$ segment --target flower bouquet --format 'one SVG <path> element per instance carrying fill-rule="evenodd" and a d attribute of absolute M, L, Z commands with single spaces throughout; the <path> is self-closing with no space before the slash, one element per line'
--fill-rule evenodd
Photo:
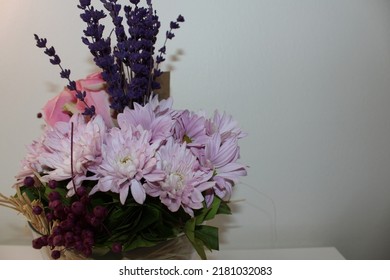
<path fill-rule="evenodd" d="M 163 44 L 157 51 L 155 46 L 161 23 L 149 0 L 143 7 L 138 0 L 130 0 L 128 4 L 123 6 L 116 0 L 100 0 L 104 5 L 104 10 L 95 9 L 90 0 L 80 0 L 78 6 L 81 11 L 81 18 L 86 24 L 82 41 L 90 50 L 99 71 L 77 81 L 71 79 L 71 71 L 62 67 L 61 60 L 54 48 L 47 45 L 47 40 L 34 35 L 38 47 L 43 49 L 52 64 L 59 67 L 61 77 L 67 81 L 67 86 L 59 95 L 48 101 L 39 117 L 43 117 L 45 124 L 41 137 L 28 146 L 28 152 L 23 161 L 20 173 L 16 176 L 15 195 L 11 197 L 0 196 L 0 204 L 14 209 L 24 215 L 33 229 L 40 235 L 31 242 L 35 249 L 48 248 L 52 259 L 67 258 L 131 258 L 131 251 L 142 258 L 140 251 L 143 247 L 152 252 L 151 258 L 176 258 L 178 255 L 168 253 L 167 248 L 176 246 L 169 242 L 177 240 L 188 242 L 202 259 L 206 258 L 205 249 L 218 250 L 218 229 L 205 223 L 219 214 L 230 214 L 229 201 L 234 186 L 241 176 L 246 176 L 246 166 L 238 162 L 239 156 L 238 140 L 245 136 L 230 115 L 216 111 L 212 117 L 186 110 L 174 110 L 172 97 L 161 101 L 156 91 L 161 87 L 158 80 L 162 73 L 159 66 L 165 59 L 167 41 L 175 36 L 174 32 L 185 19 L 181 15 L 171 22 Z M 102 19 L 111 18 L 113 26 L 106 37 Z"/>

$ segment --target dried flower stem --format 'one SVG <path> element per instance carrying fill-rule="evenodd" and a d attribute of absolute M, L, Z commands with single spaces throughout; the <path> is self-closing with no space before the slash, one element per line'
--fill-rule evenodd
<path fill-rule="evenodd" d="M 17 191 L 15 196 L 11 197 L 7 197 L 0 193 L 0 205 L 9 208 L 18 212 L 25 216 L 27 220 L 32 226 L 32 227 L 38 231 L 42 234 L 47 234 L 49 230 L 49 224 L 46 218 L 44 213 L 37 215 L 33 213 L 33 206 L 39 206 L 44 207 L 40 201 L 36 200 L 31 201 L 25 193 L 21 193 L 19 186 L 15 186 Z"/>
<path fill-rule="evenodd" d="M 71 161 L 71 175 L 73 187 L 75 193 L 77 196 L 74 178 L 75 177 L 74 172 L 73 155 L 74 135 L 74 124 L 75 123 L 71 122 L 71 154 L 70 153 Z"/>

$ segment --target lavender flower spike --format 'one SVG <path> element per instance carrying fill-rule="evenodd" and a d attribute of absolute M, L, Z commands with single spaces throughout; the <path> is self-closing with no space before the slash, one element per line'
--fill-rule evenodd
<path fill-rule="evenodd" d="M 80 92 L 76 87 L 76 83 L 70 79 L 70 75 L 71 71 L 68 69 L 64 69 L 61 65 L 61 61 L 60 57 L 56 54 L 54 47 L 47 48 L 47 39 L 45 38 L 41 38 L 36 34 L 34 34 L 34 37 L 37 43 L 37 47 L 41 48 L 45 48 L 44 53 L 50 57 L 50 63 L 54 65 L 58 65 L 61 69 L 60 76 L 68 81 L 68 86 L 67 84 L 68 89 L 76 91 L 76 98 L 80 99 L 86 106 L 85 110 L 83 113 L 83 115 L 91 117 L 95 115 L 95 110 L 94 106 L 88 106 L 88 104 L 84 102 L 85 93 Z"/>

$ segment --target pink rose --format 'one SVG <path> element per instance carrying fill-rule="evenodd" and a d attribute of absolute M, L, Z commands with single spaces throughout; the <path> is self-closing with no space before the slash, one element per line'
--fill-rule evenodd
<path fill-rule="evenodd" d="M 81 80 L 76 81 L 76 86 L 79 91 L 86 92 L 85 102 L 90 106 L 94 106 L 97 115 L 101 115 L 107 127 L 113 127 L 114 125 L 113 120 L 111 116 L 111 112 L 108 93 L 105 90 L 105 82 L 102 78 L 100 73 L 94 73 Z M 75 97 L 76 92 L 65 88 L 60 94 L 47 102 L 43 109 L 43 116 L 47 124 L 54 126 L 59 121 L 69 121 L 71 116 L 76 113 L 82 113 L 85 109 L 85 104 Z"/>
<path fill-rule="evenodd" d="M 62 121 L 67 122 L 70 118 L 70 111 L 67 109 L 65 109 L 65 104 L 76 104 L 76 98 L 72 92 L 66 89 L 60 93 L 60 94 L 49 100 L 46 104 L 43 109 L 43 116 L 47 124 L 53 127 L 57 122 Z"/>

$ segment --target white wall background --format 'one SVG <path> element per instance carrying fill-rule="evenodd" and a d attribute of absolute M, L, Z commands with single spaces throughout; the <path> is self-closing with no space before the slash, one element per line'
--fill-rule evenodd
<path fill-rule="evenodd" d="M 231 113 L 250 135 L 242 143 L 242 161 L 250 165 L 249 174 L 237 188 L 234 199 L 246 199 L 235 204 L 235 215 L 215 222 L 224 225 L 222 233 L 222 248 L 256 248 L 334 246 L 348 259 L 390 259 L 390 109 L 390 1 L 336 0 L 322 1 L 314 0 L 284 1 L 248 0 L 244 1 L 222 0 L 167 0 L 154 2 L 164 27 L 181 12 L 188 20 L 177 33 L 177 37 L 168 46 L 168 52 L 176 55 L 177 61 L 168 62 L 174 68 L 171 74 L 171 92 L 177 108 L 203 109 L 210 114 L 217 108 Z M 0 149 L 1 161 L 0 192 L 12 194 L 11 185 L 25 151 L 24 147 L 39 135 L 42 121 L 34 118 L 46 101 L 60 91 L 66 83 L 59 78 L 58 71 L 35 46 L 33 34 L 38 33 L 55 46 L 63 61 L 64 66 L 71 68 L 75 79 L 84 77 L 93 69 L 87 49 L 80 41 L 83 26 L 75 1 L 29 0 L 0 1 L 0 91 L 1 95 L 0 126 L 1 136 Z M 28 244 L 28 240 L 22 238 L 24 220 L 13 212 L 3 208 L 0 211 L 0 244 Z"/>

